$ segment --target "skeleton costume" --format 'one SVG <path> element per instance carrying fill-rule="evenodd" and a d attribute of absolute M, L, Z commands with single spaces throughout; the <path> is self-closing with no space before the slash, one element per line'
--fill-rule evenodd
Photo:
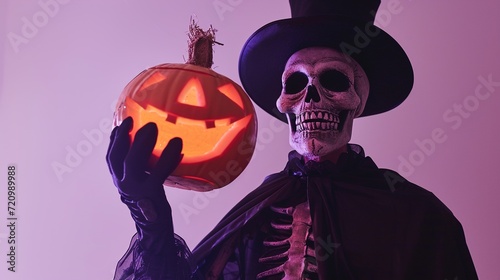
<path fill-rule="evenodd" d="M 268 272 L 262 279 L 477 279 L 460 223 L 444 205 L 431 193 L 407 181 L 392 171 L 377 168 L 371 159 L 365 156 L 359 146 L 351 145 L 348 153 L 342 155 L 336 165 L 328 162 L 304 164 L 298 154 L 291 152 L 288 164 L 283 172 L 269 176 L 261 186 L 241 201 L 201 243 L 194 251 L 194 261 L 200 265 L 205 275 L 212 275 L 210 269 L 218 269 L 217 262 L 223 259 L 226 251 L 232 252 L 221 273 L 223 277 L 211 279 L 260 279 L 258 274 Z M 293 243 L 287 242 L 288 256 L 272 262 L 269 256 L 279 256 L 282 251 L 273 244 L 264 242 L 270 239 L 279 243 L 283 238 L 277 230 L 271 230 L 282 224 L 292 224 L 292 222 L 277 222 L 285 215 L 275 215 L 276 210 L 295 214 L 306 196 L 309 203 L 310 218 L 294 217 L 290 220 L 309 220 L 309 233 L 315 237 L 301 235 L 297 239 L 307 246 L 301 254 L 300 263 L 295 265 L 299 272 L 287 268 L 286 263 L 297 261 L 291 259 Z M 231 236 L 237 236 L 237 242 L 233 241 Z M 281 210 L 293 206 L 294 210 Z"/>
<path fill-rule="evenodd" d="M 290 144 L 294 149 L 284 170 L 267 177 L 261 185 L 238 203 L 200 243 L 191 253 L 180 237 L 175 238 L 176 262 L 166 261 L 165 237 L 148 230 L 146 211 L 132 198 L 123 200 L 130 208 L 138 229 L 127 252 L 118 264 L 115 279 L 169 279 L 168 271 L 177 271 L 176 279 L 322 279 L 478 279 L 460 223 L 445 205 L 431 193 L 401 177 L 394 171 L 378 168 L 359 145 L 348 144 L 335 162 L 327 160 L 312 160 L 344 147 L 349 140 L 354 118 L 386 112 L 399 105 L 408 96 L 413 84 L 412 67 L 405 53 L 395 40 L 372 23 L 380 1 L 342 0 L 291 1 L 292 18 L 273 22 L 256 31 L 245 44 L 240 59 L 240 76 L 244 87 L 255 103 L 269 113 L 290 125 Z"/>

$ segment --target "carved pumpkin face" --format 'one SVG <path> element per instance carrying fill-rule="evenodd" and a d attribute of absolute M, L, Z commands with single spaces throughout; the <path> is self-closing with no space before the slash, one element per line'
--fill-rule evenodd
<path fill-rule="evenodd" d="M 165 181 L 164 185 L 193 190 L 206 191 L 225 186 L 234 180 L 248 164 L 255 148 L 257 123 L 256 116 L 252 103 L 241 87 L 229 79 L 207 68 L 188 64 L 163 64 L 145 70 L 133 79 L 125 88 L 120 97 L 115 114 L 115 125 L 119 125 L 129 115 L 135 120 L 131 133 L 132 139 L 139 128 L 149 122 L 157 123 L 159 131 L 157 142 L 151 160 L 151 164 L 155 163 L 164 148 L 172 137 L 180 137 L 183 141 L 183 160 L 170 177 Z"/>

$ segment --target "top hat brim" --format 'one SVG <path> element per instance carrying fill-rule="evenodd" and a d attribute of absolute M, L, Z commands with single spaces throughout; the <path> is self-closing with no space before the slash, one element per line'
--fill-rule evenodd
<path fill-rule="evenodd" d="M 367 116 L 386 112 L 400 105 L 408 96 L 413 85 L 413 72 L 411 64 L 406 54 L 400 45 L 389 35 L 381 29 L 373 24 L 341 16 L 314 16 L 285 19 L 272 22 L 260 28 L 246 42 L 240 55 L 239 66 L 239 74 L 243 86 L 253 101 L 265 111 L 283 121 L 287 122 L 286 116 L 278 111 L 276 107 L 276 101 L 281 93 L 282 87 L 281 78 L 286 62 L 292 54 L 304 48 L 317 46 L 334 48 L 349 55 L 360 64 L 367 75 L 370 85 L 370 93 L 363 112 L 360 116 Z"/>

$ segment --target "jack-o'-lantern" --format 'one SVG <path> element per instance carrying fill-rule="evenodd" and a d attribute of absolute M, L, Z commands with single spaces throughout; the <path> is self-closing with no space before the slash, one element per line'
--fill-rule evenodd
<path fill-rule="evenodd" d="M 190 58 L 186 64 L 165 63 L 149 68 L 138 75 L 125 87 L 118 101 L 115 117 L 115 125 L 119 125 L 126 117 L 132 116 L 134 123 L 131 133 L 132 139 L 139 128 L 150 122 L 156 123 L 159 131 L 156 145 L 150 161 L 152 166 L 157 160 L 161 152 L 172 137 L 180 137 L 183 141 L 183 159 L 174 172 L 167 179 L 163 185 L 199 191 L 207 191 L 222 187 L 233 181 L 247 166 L 254 152 L 257 132 L 257 122 L 254 108 L 248 96 L 240 86 L 228 78 L 210 69 L 212 62 L 212 46 L 215 42 L 215 30 L 211 28 L 207 31 L 202 31 L 194 22 L 190 27 Z"/>

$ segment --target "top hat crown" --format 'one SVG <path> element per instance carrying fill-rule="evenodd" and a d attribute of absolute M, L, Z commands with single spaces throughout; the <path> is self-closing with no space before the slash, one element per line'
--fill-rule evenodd
<path fill-rule="evenodd" d="M 380 5 L 380 0 L 369 1 L 351 0 L 336 0 L 338 1 L 320 0 L 307 1 L 301 0 L 291 0 L 289 1 L 291 12 L 291 17 L 293 18 L 310 16 L 333 15 L 341 15 L 353 18 L 357 18 L 367 22 L 374 21 L 375 13 L 378 9 Z"/>

